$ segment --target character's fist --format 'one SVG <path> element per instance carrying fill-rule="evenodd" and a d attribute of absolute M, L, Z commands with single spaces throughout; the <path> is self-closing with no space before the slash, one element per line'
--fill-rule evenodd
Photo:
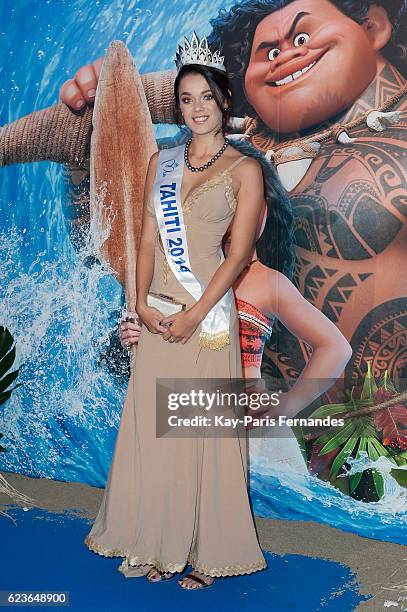
<path fill-rule="evenodd" d="M 82 108 L 86 103 L 93 102 L 95 97 L 100 71 L 104 58 L 99 58 L 93 62 L 82 67 L 78 70 L 73 79 L 69 79 L 63 83 L 59 91 L 60 100 L 72 108 L 78 110 Z"/>

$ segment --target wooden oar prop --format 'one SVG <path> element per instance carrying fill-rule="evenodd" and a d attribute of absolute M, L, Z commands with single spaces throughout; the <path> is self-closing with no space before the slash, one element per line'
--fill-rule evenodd
<path fill-rule="evenodd" d="M 148 106 L 141 80 L 127 47 L 121 41 L 113 41 L 109 46 L 100 73 L 93 115 L 93 130 L 91 144 L 90 169 L 91 173 L 90 196 L 91 227 L 96 221 L 101 237 L 109 233 L 100 248 L 99 256 L 109 264 L 118 280 L 125 288 L 127 309 L 134 310 L 136 299 L 136 255 L 140 236 L 145 178 L 150 157 L 157 149 Z"/>

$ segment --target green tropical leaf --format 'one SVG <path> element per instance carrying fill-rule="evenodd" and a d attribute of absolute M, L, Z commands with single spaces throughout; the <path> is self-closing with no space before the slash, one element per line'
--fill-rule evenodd
<path fill-rule="evenodd" d="M 0 355 L 5 355 L 10 349 L 13 344 L 13 337 L 8 329 L 3 326 L 0 326 Z"/>
<path fill-rule="evenodd" d="M 395 454 L 394 459 L 398 466 L 402 466 L 406 464 L 407 464 L 407 458 L 400 455 L 396 455 Z"/>
<path fill-rule="evenodd" d="M 372 475 L 376 490 L 377 494 L 380 500 L 383 496 L 384 494 L 384 480 L 381 474 L 376 470 L 372 469 Z"/>
<path fill-rule="evenodd" d="M 397 393 L 397 389 L 395 387 L 393 383 L 389 378 L 388 372 L 387 369 L 386 369 L 381 381 L 380 386 L 384 388 L 387 391 L 389 391 L 395 394 Z"/>
<path fill-rule="evenodd" d="M 22 386 L 22 383 L 18 383 L 11 389 L 5 392 L 1 392 L 0 395 L 0 405 L 2 405 L 11 395 L 14 390 L 20 386 Z"/>
<path fill-rule="evenodd" d="M 368 442 L 367 447 L 369 458 L 373 461 L 377 460 L 380 457 L 379 452 L 378 452 L 373 444 L 371 439 L 369 439 Z"/>
<path fill-rule="evenodd" d="M 327 442 L 318 453 L 319 456 L 326 454 L 339 447 L 343 445 L 354 432 L 356 427 L 356 423 L 349 421 L 334 435 Z M 319 440 L 316 442 L 319 444 Z"/>
<path fill-rule="evenodd" d="M 6 390 L 17 377 L 19 372 L 19 367 L 18 369 L 11 372 L 2 378 L 0 378 L 0 393 Z"/>
<path fill-rule="evenodd" d="M 396 462 L 393 457 L 386 448 L 381 443 L 376 437 L 372 437 L 371 442 L 374 446 L 380 456 L 384 456 L 389 459 L 392 463 L 396 464 Z"/>
<path fill-rule="evenodd" d="M 315 418 L 320 418 L 337 414 L 348 411 L 348 404 L 327 404 L 318 408 L 310 414 L 310 417 Z"/>
<path fill-rule="evenodd" d="M 384 491 L 384 480 L 380 473 L 375 469 L 371 468 L 372 477 L 374 482 L 377 494 L 379 499 L 383 497 Z M 369 457 L 373 462 L 379 458 L 379 454 L 371 440 L 368 440 L 368 453 Z"/>
<path fill-rule="evenodd" d="M 330 478 L 332 479 L 336 478 L 341 468 L 352 453 L 358 441 L 358 437 L 351 436 L 346 443 L 342 449 L 335 458 L 332 464 L 330 474 Z"/>
<path fill-rule="evenodd" d="M 361 480 L 363 475 L 363 471 L 357 473 L 349 475 L 350 491 L 352 494 L 357 487 Z M 362 435 L 359 440 L 358 450 L 356 455 L 356 459 L 359 459 L 362 451 L 366 451 L 368 438 Z"/>
<path fill-rule="evenodd" d="M 371 371 L 371 363 L 370 361 L 366 364 L 368 365 L 368 369 L 364 379 L 364 382 L 360 397 L 360 399 L 367 399 L 373 401 L 376 393 L 378 389 L 377 385 Z"/>
<path fill-rule="evenodd" d="M 0 405 L 4 403 L 5 403 L 6 399 L 7 401 L 11 395 L 12 391 L 12 390 L 5 392 L 0 395 Z"/>
<path fill-rule="evenodd" d="M 0 379 L 2 378 L 11 367 L 14 363 L 16 354 L 15 347 L 13 347 L 8 353 L 1 358 L 0 359 Z"/>

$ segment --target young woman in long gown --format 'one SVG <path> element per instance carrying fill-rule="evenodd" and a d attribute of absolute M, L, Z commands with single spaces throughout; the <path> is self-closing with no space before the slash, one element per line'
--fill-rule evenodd
<path fill-rule="evenodd" d="M 242 378 L 237 314 L 233 298 L 230 302 L 227 334 L 200 330 L 208 314 L 230 290 L 234 281 L 247 264 L 264 200 L 262 169 L 256 160 L 243 156 L 227 142 L 223 134 L 223 125 L 226 119 L 225 107 L 230 106 L 230 93 L 224 69 L 203 65 L 186 64 L 181 67 L 175 87 L 177 104 L 193 135 L 186 153 L 180 188 L 180 202 L 185 222 L 190 268 L 205 288 L 200 298 L 196 301 L 174 274 L 163 286 L 162 273 L 165 258 L 156 217 L 153 187 L 160 161 L 158 153 L 151 158 L 147 175 L 141 237 L 137 259 L 137 312 L 144 325 L 139 340 L 135 367 L 130 378 L 106 489 L 98 515 L 85 542 L 90 549 L 102 555 L 126 557 L 119 569 L 125 574 L 135 566 L 151 580 L 164 579 L 191 564 L 195 571 L 179 583 L 186 588 L 196 588 L 211 584 L 216 576 L 229 576 L 251 573 L 265 568 L 267 564 L 258 542 L 247 491 L 247 441 L 239 437 L 156 438 L 156 378 Z M 186 304 L 187 310 L 168 317 L 146 303 L 148 291 L 163 292 Z M 235 221 L 229 256 L 224 261 L 220 243 L 233 217 Z M 233 184 L 233 194 L 225 189 L 230 180 Z"/>
<path fill-rule="evenodd" d="M 183 588 L 200 588 L 212 584 L 215 577 L 248 574 L 267 567 L 258 542 L 247 492 L 247 440 L 238 436 L 231 438 L 156 438 L 155 385 L 157 378 L 240 378 L 242 374 L 238 319 L 234 299 L 230 304 L 228 341 L 212 345 L 206 336 L 202 342 L 200 327 L 209 312 L 225 295 L 251 259 L 253 247 L 265 207 L 262 171 L 258 162 L 228 145 L 223 133 L 231 100 L 225 75 L 217 69 L 193 65 L 181 67 L 175 86 L 176 103 L 193 135 L 185 151 L 180 198 L 187 234 L 191 268 L 206 288 L 196 301 L 172 273 L 168 275 L 168 264 L 156 220 L 153 185 L 160 159 L 158 153 L 152 157 L 148 170 L 142 232 L 137 262 L 137 312 L 143 324 L 139 339 L 136 363 L 130 379 L 107 485 L 101 507 L 92 529 L 85 541 L 90 549 L 102 555 L 126 557 L 119 569 L 125 576 L 146 575 L 151 582 L 167 579 L 190 563 L 194 571 L 178 582 Z M 318 350 L 314 360 L 328 364 L 320 376 L 338 376 L 349 357 L 349 345 L 333 324 L 307 302 L 284 276 L 276 271 L 276 312 L 280 297 L 287 313 L 286 323 L 298 319 L 294 306 L 307 308 L 310 322 L 305 339 L 315 340 Z M 187 304 L 187 311 L 166 317 L 147 305 L 147 291 L 164 292 Z M 303 381 L 296 390 L 285 393 L 284 413 L 295 414 L 318 394 Z M 222 263 L 221 246 L 223 237 L 234 220 L 227 257 Z M 312 324 L 320 330 L 311 334 Z M 281 284 L 282 296 L 277 292 Z"/>

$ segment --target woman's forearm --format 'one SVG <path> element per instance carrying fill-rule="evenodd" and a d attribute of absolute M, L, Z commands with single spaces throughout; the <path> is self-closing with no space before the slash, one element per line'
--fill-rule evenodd
<path fill-rule="evenodd" d="M 227 257 L 218 268 L 205 289 L 201 297 L 197 302 L 190 310 L 195 312 L 201 321 L 205 318 L 208 313 L 212 308 L 225 294 L 234 283 L 237 278 L 247 264 L 247 258 L 243 259 L 238 259 Z"/>
<path fill-rule="evenodd" d="M 136 264 L 136 308 L 146 304 L 147 300 L 147 295 L 150 288 L 154 272 L 154 245 L 144 245 L 140 244 Z"/>

